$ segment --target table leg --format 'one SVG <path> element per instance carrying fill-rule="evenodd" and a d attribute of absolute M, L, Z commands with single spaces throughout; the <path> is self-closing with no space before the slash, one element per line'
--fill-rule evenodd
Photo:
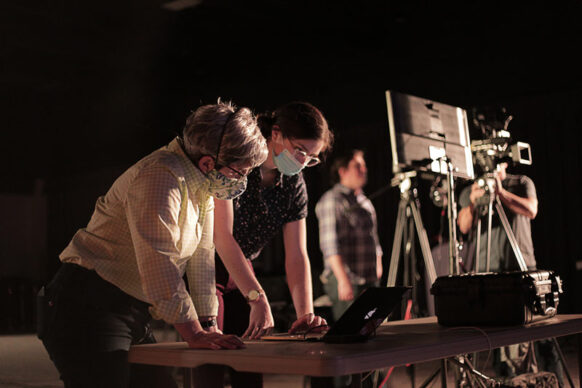
<path fill-rule="evenodd" d="M 582 386 L 582 333 L 580 333 L 576 335 L 578 344 L 578 364 L 579 384 L 581 388 Z"/>
<path fill-rule="evenodd" d="M 193 381 L 193 372 L 192 368 L 182 368 L 183 380 L 183 387 L 186 388 L 194 388 Z"/>

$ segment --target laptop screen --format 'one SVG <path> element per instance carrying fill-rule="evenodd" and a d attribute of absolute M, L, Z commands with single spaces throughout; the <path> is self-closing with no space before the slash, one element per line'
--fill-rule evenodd
<path fill-rule="evenodd" d="M 323 338 L 325 340 L 331 337 L 367 337 L 374 333 L 376 329 L 390 314 L 397 306 L 400 306 L 403 296 L 411 287 L 370 287 L 360 294 L 350 306 L 338 320 L 330 329 Z"/>

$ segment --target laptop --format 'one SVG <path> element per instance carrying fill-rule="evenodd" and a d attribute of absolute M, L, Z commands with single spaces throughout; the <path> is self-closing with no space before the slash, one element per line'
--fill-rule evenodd
<path fill-rule="evenodd" d="M 362 292 L 338 320 L 326 332 L 312 333 L 299 333 L 295 334 L 279 333 L 269 335 L 261 337 L 261 340 L 276 341 L 320 341 L 328 343 L 338 343 L 361 342 L 366 341 L 397 306 L 401 304 L 404 294 L 412 287 L 370 287 Z"/>

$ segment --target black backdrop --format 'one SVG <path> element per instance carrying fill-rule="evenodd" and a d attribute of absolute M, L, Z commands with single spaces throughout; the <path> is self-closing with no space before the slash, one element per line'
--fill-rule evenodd
<path fill-rule="evenodd" d="M 566 281 L 562 312 L 582 312 L 580 266 L 582 251 L 578 243 L 582 213 L 579 197 L 581 160 L 579 140 L 581 89 L 579 49 L 582 45 L 581 10 L 580 2 L 568 2 L 550 7 L 542 2 L 508 5 L 502 2 L 451 3 L 432 5 L 425 1 L 249 1 L 211 0 L 191 1 L 195 6 L 179 11 L 169 11 L 162 0 L 79 2 L 66 0 L 50 2 L 3 3 L 0 7 L 2 33 L 2 138 L 0 195 L 4 217 L 1 223 L 0 259 L 12 263 L 10 272 L 1 275 L 45 281 L 58 266 L 57 256 L 77 228 L 86 225 L 97 196 L 103 194 L 118 174 L 142 156 L 169 141 L 181 127 L 190 110 L 221 97 L 260 112 L 294 99 L 308 100 L 323 110 L 336 134 L 338 143 L 365 148 L 370 174 L 368 194 L 384 186 L 392 178 L 384 90 L 391 89 L 467 108 L 475 106 L 504 106 L 516 117 L 509 128 L 515 137 L 532 145 L 534 165 L 517 169 L 535 180 L 540 202 L 539 215 L 533 222 L 534 242 L 539 268 L 555 269 Z M 306 171 L 310 198 L 309 249 L 315 276 L 322 266 L 318 247 L 314 203 L 328 186 L 324 166 Z M 395 188 L 375 200 L 386 269 L 392 243 L 398 198 Z M 22 217 L 46 227 L 34 236 L 43 248 L 25 261 L 22 247 L 33 232 L 17 231 Z M 46 222 L 40 213 L 25 211 L 13 200 L 40 192 L 46 203 Z M 421 192 L 425 222 L 432 242 L 438 232 L 439 212 Z M 283 265 L 276 243 L 258 267 L 266 273 L 281 274 Z M 42 264 L 32 272 L 26 264 L 32 260 Z"/>

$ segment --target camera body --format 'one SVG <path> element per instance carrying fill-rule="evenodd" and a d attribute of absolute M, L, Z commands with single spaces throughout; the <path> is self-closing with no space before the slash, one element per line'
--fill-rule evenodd
<path fill-rule="evenodd" d="M 531 149 L 530 144 L 513 140 L 510 133 L 507 129 L 514 116 L 508 114 L 505 108 L 501 108 L 495 111 L 488 110 L 479 112 L 474 108 L 472 112 L 473 120 L 473 126 L 479 129 L 483 136 L 483 140 L 475 140 L 471 141 L 471 149 L 473 156 L 473 163 L 480 176 L 481 175 L 492 173 L 497 169 L 497 165 L 503 162 L 532 165 Z"/>
<path fill-rule="evenodd" d="M 471 141 L 471 150 L 473 158 L 474 169 L 479 177 L 476 180 L 479 187 L 484 190 L 485 194 L 477 199 L 476 205 L 486 207 L 495 200 L 496 184 L 495 174 L 500 168 L 500 164 L 505 162 L 515 164 L 532 165 L 531 149 L 528 143 L 513 141 L 511 135 L 507 129 L 509 124 L 513 117 L 506 112 L 505 108 L 501 108 L 494 112 L 489 111 L 486 113 L 477 111 L 473 108 L 473 125 L 481 130 L 483 136 L 483 140 L 475 140 Z"/>
<path fill-rule="evenodd" d="M 529 144 L 522 142 L 512 142 L 509 132 L 505 131 L 499 131 L 493 137 L 482 140 L 472 140 L 471 145 L 474 165 L 480 169 L 483 174 L 494 172 L 500 162 L 509 162 L 530 165 L 532 164 L 531 149 Z"/>

